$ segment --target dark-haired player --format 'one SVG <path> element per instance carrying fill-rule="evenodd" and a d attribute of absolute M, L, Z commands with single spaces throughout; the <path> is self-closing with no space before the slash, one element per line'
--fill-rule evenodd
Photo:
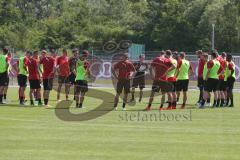
<path fill-rule="evenodd" d="M 90 76 L 90 72 L 89 70 L 90 64 L 87 60 L 88 55 L 89 57 L 89 52 L 85 50 L 84 50 L 79 58 L 76 63 L 76 80 L 74 84 L 75 84 L 75 92 L 76 108 L 82 108 L 83 106 L 84 98 L 87 91 L 88 93 L 88 79 Z"/>
<path fill-rule="evenodd" d="M 6 56 L 8 52 L 8 49 L 4 48 L 3 51 L 2 55 L 1 53 L 0 56 L 0 104 L 4 104 L 3 101 L 4 89 L 7 84 L 8 73 L 9 61 L 7 57 Z"/>
<path fill-rule="evenodd" d="M 234 100 L 233 91 L 234 85 L 236 78 L 236 68 L 235 64 L 232 59 L 232 55 L 230 54 L 228 54 L 226 59 L 228 63 L 227 67 L 226 68 L 226 72 L 227 88 L 227 93 L 228 99 L 226 104 L 228 105 L 229 101 L 230 98 L 230 103 L 229 107 L 233 107 L 234 105 Z"/>
<path fill-rule="evenodd" d="M 57 68 L 59 72 L 58 82 L 59 86 L 58 84 L 57 96 L 57 100 L 60 101 L 60 95 L 61 89 L 63 84 L 65 84 L 65 90 L 66 100 L 68 100 L 69 91 L 70 87 L 69 78 L 70 73 L 69 60 L 67 56 L 68 53 L 66 49 L 63 49 L 62 56 L 61 56 L 57 58 L 56 67 Z"/>
<path fill-rule="evenodd" d="M 215 58 L 217 58 L 217 54 L 216 52 L 212 52 L 211 54 L 211 58 L 212 58 L 209 62 L 208 60 L 207 67 L 208 69 L 206 77 L 206 89 L 207 87 L 206 91 L 209 96 L 211 92 L 214 92 L 214 102 L 213 107 L 215 107 L 217 103 L 218 97 L 217 89 L 218 87 L 219 77 L 219 73 L 221 66 L 220 62 Z M 211 97 L 206 97 L 209 98 Z"/>
<path fill-rule="evenodd" d="M 7 71 L 7 75 L 6 84 L 4 88 L 3 99 L 4 103 L 8 102 L 7 101 L 7 94 L 9 83 L 9 75 L 10 71 L 11 67 L 10 69 L 11 65 L 10 64 L 12 56 L 10 52 L 8 52 L 6 56 L 8 63 L 9 66 Z"/>
<path fill-rule="evenodd" d="M 51 49 L 50 54 L 51 52 L 51 57 L 55 59 L 55 68 L 56 66 L 58 55 L 58 51 L 54 49 Z"/>
<path fill-rule="evenodd" d="M 200 105 L 203 99 L 204 82 L 203 77 L 203 73 L 205 62 L 204 55 L 203 57 L 203 52 L 201 50 L 197 50 L 199 51 L 196 51 L 196 53 L 198 57 L 199 61 L 198 59 L 198 87 L 200 92 L 199 97 L 197 104 L 198 105 Z"/>
<path fill-rule="evenodd" d="M 186 55 L 185 52 L 181 52 L 179 58 L 180 56 L 179 62 L 178 60 L 177 74 L 176 72 L 177 81 L 176 86 L 177 96 L 177 100 L 179 100 L 181 90 L 182 92 L 183 90 L 183 105 L 182 103 L 181 109 L 184 109 L 187 101 L 187 94 L 189 82 L 189 75 L 193 73 L 194 72 L 192 67 L 189 61 L 185 59 Z"/>
<path fill-rule="evenodd" d="M 162 95 L 163 95 L 172 90 L 172 85 L 167 82 L 167 78 L 166 74 L 173 69 L 174 69 L 174 67 L 170 60 L 165 58 L 165 51 L 161 51 L 160 54 L 160 56 L 155 58 L 154 59 L 151 64 L 150 69 L 150 73 L 153 79 L 152 90 L 147 108 L 145 110 L 149 111 L 150 110 L 151 110 L 152 103 L 154 99 L 155 93 L 161 91 Z M 163 108 L 163 103 L 164 105 L 165 100 L 164 96 L 162 96 L 161 105 L 159 109 L 160 110 L 164 109 Z M 170 100 L 171 102 L 171 99 Z"/>
<path fill-rule="evenodd" d="M 139 61 L 135 63 L 134 64 L 135 70 L 136 68 L 136 73 L 133 79 L 132 90 L 132 97 L 131 101 L 135 101 L 135 88 L 138 88 L 138 86 L 140 90 L 139 101 L 140 102 L 141 102 L 143 94 L 143 90 L 145 87 L 145 72 L 147 71 L 148 67 L 147 63 L 144 62 L 145 58 L 145 55 L 143 54 L 142 53 L 139 57 Z"/>
<path fill-rule="evenodd" d="M 17 62 L 17 67 L 16 69 L 18 73 L 17 80 L 18 78 L 19 91 L 19 95 L 20 105 L 25 105 L 25 90 L 27 86 L 28 72 L 27 67 L 28 63 L 28 59 L 30 58 L 32 53 L 29 51 L 27 51 L 24 56 L 21 56 Z"/>
<path fill-rule="evenodd" d="M 39 65 L 40 64 L 42 64 L 43 68 L 43 72 L 42 75 L 44 91 L 43 92 L 44 104 L 46 107 L 50 107 L 49 106 L 48 104 L 50 91 L 51 91 L 53 86 L 54 70 L 55 64 L 55 60 L 52 56 L 48 55 L 47 51 L 45 50 L 43 50 L 42 53 L 42 57 L 40 57 Z"/>
<path fill-rule="evenodd" d="M 202 53 L 202 56 L 204 61 L 203 76 L 203 85 L 204 83 L 203 92 L 203 98 L 199 105 L 199 108 L 204 108 L 205 102 L 207 102 L 206 106 L 209 107 L 210 107 L 210 93 L 208 91 L 207 80 L 208 64 L 208 54 L 206 53 Z"/>
<path fill-rule="evenodd" d="M 170 60 L 170 61 L 172 64 L 174 68 L 174 69 L 171 70 L 167 72 L 167 81 L 173 86 L 171 91 L 168 92 L 168 102 L 169 104 L 168 109 L 176 109 L 177 102 L 176 85 L 176 70 L 178 63 L 176 59 L 176 55 L 174 59 L 172 52 L 169 50 L 166 51 L 166 55 L 165 57 Z"/>
<path fill-rule="evenodd" d="M 29 74 L 29 78 L 28 76 L 30 87 L 30 91 L 29 95 L 30 97 L 30 101 L 31 105 L 34 105 L 33 95 L 35 91 L 36 93 L 36 98 L 38 101 L 38 105 L 40 106 L 42 105 L 41 96 L 41 86 L 40 73 L 38 59 L 38 51 L 34 51 L 33 54 L 28 60 L 27 66 Z"/>
<path fill-rule="evenodd" d="M 124 111 L 125 110 L 127 109 L 125 107 L 127 102 L 128 96 L 128 95 L 130 92 L 130 79 L 132 78 L 133 74 L 135 71 L 135 69 L 132 62 L 128 60 L 128 53 L 126 53 L 122 55 L 122 59 L 117 63 L 114 65 L 113 70 L 114 73 L 112 74 L 116 75 L 118 80 L 117 85 L 117 93 L 115 97 L 114 106 L 115 110 L 117 110 L 117 106 L 119 101 L 119 98 L 124 88 L 124 94 L 123 103 L 122 107 Z"/>
<path fill-rule="evenodd" d="M 69 62 L 70 72 L 69 80 L 72 87 L 73 85 L 74 89 L 74 94 L 75 95 L 76 95 L 76 89 L 75 85 L 76 75 L 76 69 L 75 71 L 76 67 L 76 62 L 78 61 L 78 57 L 79 53 L 78 49 L 73 49 L 72 52 L 73 56 L 69 58 Z M 75 96 L 74 96 L 74 100 L 75 98 Z"/>
<path fill-rule="evenodd" d="M 225 85 L 226 87 L 224 80 L 224 71 L 226 67 L 226 53 L 224 52 L 222 52 L 221 55 L 217 56 L 216 60 L 217 59 L 219 61 L 220 65 L 220 71 L 219 69 L 220 74 L 219 75 L 219 79 L 217 91 L 218 97 L 216 105 L 216 107 L 222 106 L 221 107 L 225 106 L 224 105 L 224 100 L 225 100 L 227 95 L 225 95 L 226 88 Z"/>

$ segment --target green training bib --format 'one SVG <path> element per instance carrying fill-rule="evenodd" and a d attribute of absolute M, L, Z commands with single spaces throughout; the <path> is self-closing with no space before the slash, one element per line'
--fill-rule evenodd
<path fill-rule="evenodd" d="M 180 68 L 179 74 L 177 78 L 177 80 L 185 80 L 189 79 L 189 75 L 190 63 L 188 60 L 182 59 L 182 64 Z"/>
<path fill-rule="evenodd" d="M 84 66 L 85 61 L 78 60 L 76 63 L 76 81 L 79 80 L 87 80 L 87 71 Z"/>
<path fill-rule="evenodd" d="M 19 74 L 27 76 L 27 72 L 24 67 L 25 67 L 24 60 L 25 57 L 20 57 L 19 62 Z"/>
<path fill-rule="evenodd" d="M 208 70 L 207 65 L 207 61 L 204 66 L 203 73 L 203 80 L 206 80 Z"/>
<path fill-rule="evenodd" d="M 170 77 L 174 77 L 176 72 L 176 68 L 172 70 L 167 73 L 167 77 L 169 78 Z M 177 67 L 177 60 L 173 59 L 171 61 L 174 67 Z"/>
<path fill-rule="evenodd" d="M 231 74 L 231 70 L 229 70 L 229 67 L 228 67 L 230 63 L 228 62 L 225 73 L 225 77 L 224 81 L 227 81 L 227 79 Z M 232 77 L 236 79 L 236 67 L 234 62 L 232 60 L 231 64 L 233 64 L 233 69 L 234 71 Z"/>
<path fill-rule="evenodd" d="M 226 67 L 224 71 L 224 80 L 226 83 L 229 73 L 229 69 L 228 68 L 229 62 L 226 62 Z"/>
<path fill-rule="evenodd" d="M 220 68 L 220 62 L 216 60 L 213 60 L 213 64 L 214 63 L 212 68 L 210 70 L 208 79 L 209 78 L 216 79 L 220 79 L 219 78 L 218 72 Z"/>
<path fill-rule="evenodd" d="M 6 57 L 4 55 L 0 55 L 0 73 L 3 73 L 7 71 L 7 66 Z"/>

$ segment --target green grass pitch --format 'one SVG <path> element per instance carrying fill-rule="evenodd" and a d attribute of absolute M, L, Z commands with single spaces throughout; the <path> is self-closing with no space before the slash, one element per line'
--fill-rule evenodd
<path fill-rule="evenodd" d="M 204 110 L 196 109 L 192 106 L 188 106 L 186 110 L 164 111 L 162 113 L 167 114 L 180 115 L 187 114 L 191 115 L 191 120 L 189 117 L 182 121 L 172 120 L 174 121 L 153 121 L 147 120 L 142 117 L 127 121 L 126 114 L 131 115 L 136 115 L 139 113 L 143 116 L 146 114 L 159 114 L 158 110 L 154 110 L 147 113 L 139 111 L 146 107 L 147 99 L 133 107 L 128 106 L 128 111 L 113 111 L 99 118 L 90 121 L 80 122 L 66 122 L 58 119 L 55 115 L 54 109 L 46 109 L 39 107 L 0 106 L 0 159 L 3 160 L 99 160 L 147 160 L 221 160 L 239 160 L 240 140 L 240 116 L 239 103 L 240 94 L 235 92 L 235 108 L 203 109 Z M 84 111 L 94 108 L 101 101 L 93 98 L 86 98 Z M 13 88 L 9 90 L 8 98 L 12 100 L 12 103 L 17 103 L 17 89 Z M 198 91 L 190 91 L 188 104 L 193 104 L 197 101 Z M 71 110 L 74 114 L 84 112 L 72 107 Z M 52 92 L 51 97 L 56 98 L 56 93 Z M 51 105 L 55 105 L 57 101 L 50 101 Z M 158 103 L 152 106 L 157 109 Z M 108 90 L 110 93 L 114 90 Z"/>

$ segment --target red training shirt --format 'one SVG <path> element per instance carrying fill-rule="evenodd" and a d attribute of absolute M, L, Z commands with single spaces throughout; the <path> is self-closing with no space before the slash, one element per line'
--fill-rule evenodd
<path fill-rule="evenodd" d="M 205 62 L 205 60 L 203 59 L 199 59 L 198 68 L 198 77 L 203 77 L 203 73 Z"/>
<path fill-rule="evenodd" d="M 228 68 L 228 69 L 232 71 L 233 69 L 234 71 L 234 67 L 233 63 L 229 63 Z"/>
<path fill-rule="evenodd" d="M 10 64 L 11 60 L 11 58 L 12 57 L 8 56 L 6 58 L 7 63 Z"/>
<path fill-rule="evenodd" d="M 56 65 L 59 66 L 60 76 L 67 77 L 70 75 L 70 69 L 69 64 L 68 57 L 64 56 L 61 56 L 57 58 L 57 60 Z"/>
<path fill-rule="evenodd" d="M 27 65 L 29 74 L 29 80 L 39 80 L 40 78 L 38 64 L 38 60 L 33 58 L 29 58 L 28 61 Z"/>
<path fill-rule="evenodd" d="M 50 56 L 45 56 L 47 57 L 44 57 L 41 59 L 39 63 L 43 65 L 43 73 L 42 75 L 43 79 L 47 79 L 55 77 L 54 76 L 54 72 L 55 60 L 54 58 Z"/>
<path fill-rule="evenodd" d="M 220 69 L 219 73 L 220 73 L 224 70 L 226 63 L 226 61 L 220 56 L 219 56 L 215 59 L 219 61 L 221 66 Z M 219 75 L 219 79 L 223 80 L 224 78 L 224 74 L 220 74 L 222 75 Z"/>
<path fill-rule="evenodd" d="M 167 73 L 169 69 L 173 66 L 170 59 L 168 59 L 164 57 L 157 57 L 152 61 L 151 65 L 154 69 L 155 73 L 155 77 L 154 80 L 159 81 L 166 81 L 167 79 L 166 73 Z"/>
<path fill-rule="evenodd" d="M 124 61 L 121 61 L 115 64 L 114 66 L 114 70 L 119 70 L 118 79 L 129 79 L 130 74 L 131 72 L 135 72 L 135 70 L 134 66 L 132 62 L 128 60 Z"/>

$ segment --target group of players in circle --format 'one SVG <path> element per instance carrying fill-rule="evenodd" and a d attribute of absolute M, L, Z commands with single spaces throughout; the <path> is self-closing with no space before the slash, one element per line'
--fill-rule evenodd
<path fill-rule="evenodd" d="M 19 96 L 20 105 L 25 105 L 26 100 L 25 92 L 27 85 L 27 80 L 29 80 L 30 88 L 29 99 L 30 97 L 30 105 L 34 105 L 34 98 L 38 101 L 38 105 L 42 105 L 41 82 L 43 82 L 43 93 L 44 105 L 48 108 L 49 94 L 53 87 L 54 76 L 58 73 L 58 77 L 57 100 L 60 101 L 60 94 L 63 83 L 65 86 L 66 101 L 69 99 L 70 86 L 74 86 L 74 98 L 76 101 L 76 108 L 82 108 L 85 95 L 88 91 L 88 80 L 91 76 L 90 69 L 90 62 L 88 61 L 89 51 L 83 50 L 80 54 L 78 49 L 72 49 L 73 55 L 69 59 L 67 49 L 62 49 L 62 55 L 58 56 L 57 52 L 53 52 L 49 53 L 45 50 L 39 51 L 28 51 L 17 60 L 17 65 L 11 66 L 11 54 L 5 47 L 0 57 L 0 105 L 5 103 L 7 88 L 9 84 L 9 68 L 14 67 L 18 74 Z M 161 104 L 159 110 L 167 110 L 176 109 L 177 103 L 179 101 L 180 93 L 183 92 L 183 103 L 180 109 L 184 109 L 187 101 L 187 96 L 189 81 L 189 76 L 194 73 L 191 63 L 185 59 L 186 55 L 184 52 L 179 53 L 168 50 L 161 52 L 149 65 L 145 61 L 145 54 L 139 55 L 139 61 L 135 63 L 131 62 L 128 57 L 128 53 L 123 53 L 118 62 L 114 63 L 112 67 L 112 74 L 117 79 L 116 92 L 114 103 L 114 109 L 117 109 L 120 95 L 124 92 L 122 108 L 126 111 L 126 105 L 128 101 L 128 96 L 131 92 L 131 101 L 135 101 L 135 89 L 139 87 L 140 91 L 139 102 L 142 102 L 143 92 L 145 86 L 146 72 L 149 71 L 153 80 L 151 93 L 148 105 L 145 110 L 151 110 L 153 100 L 156 92 L 162 92 Z M 210 96 L 212 91 L 214 94 L 214 100 L 213 107 L 222 107 L 226 106 L 233 107 L 233 89 L 236 76 L 235 72 L 236 68 L 231 55 L 224 52 L 219 55 L 216 50 L 208 54 L 200 50 L 196 52 L 199 59 L 198 72 L 198 86 L 200 90 L 199 100 L 197 103 L 200 108 L 204 108 L 204 106 L 210 106 Z M 166 94 L 168 98 L 168 107 L 163 109 Z M 211 55 L 211 59 L 209 61 L 209 55 Z"/>
<path fill-rule="evenodd" d="M 162 96 L 159 110 L 171 110 L 176 108 L 181 92 L 183 93 L 183 102 L 181 106 L 181 110 L 185 108 L 188 97 L 187 95 L 190 75 L 194 73 L 191 63 L 185 59 L 186 55 L 185 52 L 172 52 L 171 50 L 161 51 L 159 55 L 155 58 L 153 60 L 150 65 L 145 63 L 145 55 L 140 55 L 138 63 L 132 63 L 128 58 L 128 54 L 124 55 L 121 61 L 114 65 L 113 72 L 118 80 L 117 85 L 117 93 L 115 99 L 114 108 L 117 109 L 119 97 L 124 88 L 123 104 L 122 106 L 124 111 L 128 100 L 128 94 L 131 92 L 132 97 L 130 101 L 135 101 L 135 88 L 139 87 L 140 89 L 139 102 L 141 102 L 143 94 L 143 90 L 145 87 L 145 73 L 148 69 L 152 80 L 153 79 L 151 95 L 150 94 L 149 102 L 145 110 L 149 111 L 152 107 L 152 103 L 156 92 L 161 92 Z M 210 107 L 223 107 L 227 106 L 232 107 L 234 106 L 233 99 L 233 89 L 236 76 L 236 68 L 231 55 L 224 52 L 219 55 L 217 51 L 215 50 L 209 53 L 200 50 L 196 52 L 199 60 L 198 67 L 198 85 L 200 92 L 198 103 L 199 108 Z M 210 103 L 211 91 L 214 93 L 214 102 L 212 106 Z M 167 94 L 168 100 L 167 99 L 168 107 L 164 109 L 165 97 Z M 130 84 L 132 78 L 132 91 Z"/>
<path fill-rule="evenodd" d="M 77 102 L 76 107 L 81 108 L 84 100 L 84 96 L 88 89 L 87 77 L 89 77 L 89 67 L 90 65 L 87 59 L 89 52 L 85 50 L 79 56 L 79 51 L 76 49 L 73 50 L 73 56 L 68 59 L 68 51 L 64 48 L 60 57 L 55 50 L 49 54 L 46 50 L 38 51 L 27 51 L 24 55 L 19 58 L 16 65 L 11 66 L 10 63 L 11 59 L 11 55 L 6 47 L 0 57 L 0 104 L 5 104 L 4 99 L 6 99 L 6 95 L 4 93 L 4 89 L 9 83 L 9 68 L 14 67 L 18 74 L 17 78 L 19 87 L 19 97 L 20 105 L 25 105 L 26 99 L 25 92 L 27 85 L 27 80 L 29 80 L 30 88 L 29 99 L 30 97 L 30 105 L 35 105 L 33 100 L 37 100 L 39 107 L 43 105 L 42 101 L 41 88 L 41 82 L 43 82 L 43 93 L 44 105 L 48 107 L 49 96 L 50 92 L 53 88 L 54 77 L 58 72 L 58 81 L 57 96 L 57 100 L 60 101 L 60 94 L 63 84 L 65 84 L 65 88 L 66 100 L 69 100 L 69 95 L 70 87 L 74 85 L 74 98 Z"/>

